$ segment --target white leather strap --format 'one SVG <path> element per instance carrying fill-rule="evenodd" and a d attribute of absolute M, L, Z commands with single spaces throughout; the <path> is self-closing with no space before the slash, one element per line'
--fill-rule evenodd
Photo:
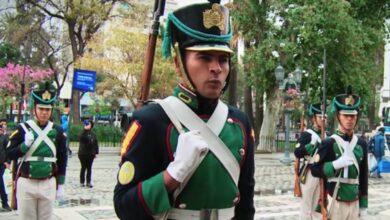
<path fill-rule="evenodd" d="M 334 133 L 331 137 L 334 139 L 339 147 L 339 149 L 342 154 L 346 153 L 347 154 L 353 159 L 354 164 L 359 174 L 360 172 L 360 171 L 358 163 L 354 154 L 353 155 L 353 151 L 357 143 L 358 139 L 356 135 L 353 135 L 351 142 L 344 141 L 341 137 L 335 134 Z M 344 178 L 348 178 L 348 167 L 345 167 L 344 170 Z"/>
<path fill-rule="evenodd" d="M 28 120 L 26 123 L 34 130 L 34 132 L 38 134 L 38 138 L 34 141 L 33 146 L 35 143 L 38 147 L 43 140 L 50 148 L 53 153 L 54 157 L 56 157 L 56 148 L 54 144 L 51 139 L 46 135 L 52 130 L 53 124 L 50 120 L 43 130 L 32 120 Z"/>
<path fill-rule="evenodd" d="M 341 178 L 331 177 L 333 178 L 328 178 L 328 182 L 335 182 L 340 181 L 341 183 L 354 184 L 359 184 L 359 179 L 345 178 Z"/>
<path fill-rule="evenodd" d="M 216 108 L 211 116 L 207 122 L 207 126 L 218 136 L 222 130 L 226 122 L 228 115 L 228 108 L 226 104 L 225 104 L 220 100 L 218 100 L 218 103 Z"/>
<path fill-rule="evenodd" d="M 311 129 L 307 129 L 306 131 L 311 134 L 311 135 L 316 137 L 317 141 L 318 140 L 320 141 L 317 143 L 321 143 L 321 139 L 319 135 L 314 131 Z"/>
<path fill-rule="evenodd" d="M 219 135 L 214 133 L 217 131 L 212 131 L 209 126 L 194 113 L 190 108 L 177 98 L 173 96 L 170 96 L 163 100 L 164 102 L 168 103 L 180 122 L 186 127 L 190 130 L 199 130 L 202 136 L 209 144 L 209 148 L 223 165 L 228 172 L 231 177 L 236 185 L 237 187 L 240 172 L 240 168 L 238 163 L 236 159 L 226 145 L 222 141 L 218 136 Z M 224 121 L 227 119 L 225 117 Z"/>
<path fill-rule="evenodd" d="M 193 210 L 181 209 L 173 208 L 170 212 L 168 218 L 173 219 L 198 220 L 219 219 L 223 220 L 232 219 L 234 216 L 234 207 L 230 207 L 232 208 L 218 209 L 198 210 Z"/>
<path fill-rule="evenodd" d="M 57 160 L 57 158 L 53 157 L 47 157 L 35 156 L 31 156 L 27 158 L 26 157 L 25 161 L 36 161 L 51 162 L 56 162 Z"/>

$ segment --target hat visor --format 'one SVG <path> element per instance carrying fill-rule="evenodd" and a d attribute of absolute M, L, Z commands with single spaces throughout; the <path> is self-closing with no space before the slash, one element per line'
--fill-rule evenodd
<path fill-rule="evenodd" d="M 185 50 L 194 51 L 218 51 L 230 53 L 233 53 L 233 49 L 232 51 L 227 45 L 215 44 L 205 44 L 201 45 L 195 45 L 185 48 Z"/>
<path fill-rule="evenodd" d="M 42 104 L 37 104 L 36 106 L 40 108 L 52 109 L 54 107 L 52 105 Z"/>
<path fill-rule="evenodd" d="M 316 113 L 315 116 L 317 116 L 322 117 L 322 113 Z M 327 118 L 327 114 L 324 114 L 324 117 Z"/>
<path fill-rule="evenodd" d="M 356 110 L 340 110 L 339 113 L 345 115 L 357 115 L 358 113 L 358 111 Z"/>

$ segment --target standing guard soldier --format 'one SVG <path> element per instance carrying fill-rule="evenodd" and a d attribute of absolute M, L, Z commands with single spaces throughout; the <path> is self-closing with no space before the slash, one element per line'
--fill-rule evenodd
<path fill-rule="evenodd" d="M 321 130 L 324 129 L 322 118 L 323 114 L 321 110 L 321 103 L 317 103 L 313 104 L 310 104 L 308 110 L 308 115 L 310 118 L 312 125 L 308 130 L 302 132 L 299 138 L 298 142 L 297 147 L 294 152 L 297 159 L 303 158 L 304 162 L 302 166 L 299 170 L 299 177 L 300 185 L 302 193 L 302 197 L 300 211 L 300 220 L 311 220 L 314 218 L 313 214 L 315 213 L 314 210 L 318 203 L 320 190 L 319 185 L 319 179 L 312 176 L 310 168 L 314 162 L 313 157 L 317 152 L 319 146 L 321 142 Z"/>
<path fill-rule="evenodd" d="M 367 214 L 366 208 L 368 207 L 368 184 L 367 145 L 365 141 L 354 134 L 354 129 L 358 121 L 359 107 L 361 100 L 359 96 L 353 95 L 350 86 L 345 94 L 341 94 L 334 97 L 331 110 L 336 111 L 336 115 L 339 125 L 335 134 L 323 140 L 317 154 L 313 157 L 315 162 L 311 169 L 313 176 L 327 179 L 327 188 L 329 204 L 328 205 L 328 216 L 333 220 L 355 220 Z"/>
<path fill-rule="evenodd" d="M 32 105 L 34 112 L 34 119 L 19 124 L 16 130 L 11 134 L 9 144 L 7 150 L 8 157 L 12 160 L 19 160 L 16 173 L 16 196 L 20 219 L 31 219 L 48 220 L 53 218 L 54 202 L 56 198 L 62 198 L 64 194 L 64 190 L 63 185 L 65 181 L 65 175 L 67 159 L 66 139 L 60 125 L 53 124 L 50 120 L 54 103 L 57 97 L 56 90 L 49 81 L 36 85 L 31 92 Z"/>
<path fill-rule="evenodd" d="M 147 105 L 134 113 L 132 123 L 122 144 L 121 159 L 118 181 L 114 191 L 114 205 L 117 216 L 121 219 L 237 219 L 243 220 L 253 219 L 255 210 L 253 202 L 254 190 L 254 134 L 247 115 L 235 108 L 224 104 L 219 98 L 228 83 L 230 68 L 230 57 L 233 51 L 228 47 L 232 32 L 229 15 L 227 8 L 217 3 L 201 3 L 181 8 L 168 15 L 167 27 L 164 39 L 165 56 L 169 54 L 172 46 L 175 50 L 175 64 L 180 82 L 168 98 Z"/>

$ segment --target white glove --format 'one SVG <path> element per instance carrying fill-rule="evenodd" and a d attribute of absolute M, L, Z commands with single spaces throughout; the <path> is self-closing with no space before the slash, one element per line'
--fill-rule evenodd
<path fill-rule="evenodd" d="M 348 167 L 348 166 L 353 164 L 353 159 L 351 157 L 344 154 L 345 155 L 343 155 L 336 160 L 332 162 L 332 164 L 334 168 L 335 170 L 336 168 L 336 170 L 344 167 Z"/>
<path fill-rule="evenodd" d="M 367 209 L 368 208 L 360 208 L 359 211 L 359 215 L 362 220 L 363 217 L 367 217 L 368 216 Z"/>
<path fill-rule="evenodd" d="M 64 185 L 58 185 L 58 187 L 56 193 L 56 199 L 59 200 L 63 199 L 65 193 L 64 192 Z"/>
<path fill-rule="evenodd" d="M 33 131 L 29 131 L 25 133 L 24 138 L 24 142 L 27 147 L 29 147 L 33 144 L 34 140 L 34 136 L 32 132 Z"/>
<path fill-rule="evenodd" d="M 320 140 L 319 136 L 313 135 L 311 135 L 311 142 L 309 142 L 313 145 L 317 145 L 316 144 L 321 142 L 321 138 Z"/>
<path fill-rule="evenodd" d="M 201 161 L 202 155 L 206 154 L 208 150 L 208 146 L 207 144 L 201 135 L 199 131 L 195 130 L 196 131 L 190 131 L 186 133 L 179 135 L 174 161 L 171 162 L 166 169 L 172 178 L 181 183 L 185 180 L 186 177 L 192 173 L 192 171 L 196 169 L 198 165 Z"/>

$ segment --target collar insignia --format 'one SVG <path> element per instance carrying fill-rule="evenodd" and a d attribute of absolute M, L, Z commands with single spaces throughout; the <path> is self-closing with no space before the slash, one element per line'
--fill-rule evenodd
<path fill-rule="evenodd" d="M 350 95 L 346 98 L 345 99 L 345 104 L 348 105 L 352 106 L 353 105 L 355 101 L 352 95 Z"/>
<path fill-rule="evenodd" d="M 212 9 L 207 10 L 204 12 L 203 13 L 203 20 L 204 26 L 208 29 L 214 26 L 217 26 L 221 31 L 225 29 L 224 25 L 225 17 L 224 19 L 224 14 L 222 13 L 220 5 L 215 3 L 215 4 L 212 5 Z"/>
<path fill-rule="evenodd" d="M 50 100 L 51 99 L 51 95 L 49 91 L 48 93 L 47 89 L 42 95 L 42 99 L 45 100 Z"/>

